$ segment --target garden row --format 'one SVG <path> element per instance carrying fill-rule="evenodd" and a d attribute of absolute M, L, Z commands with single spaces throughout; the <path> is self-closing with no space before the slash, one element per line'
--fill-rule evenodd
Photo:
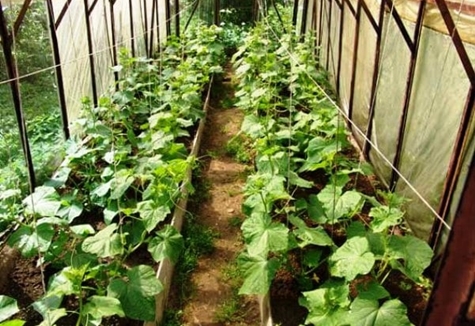
<path fill-rule="evenodd" d="M 304 324 L 320 325 L 411 325 L 406 306 L 387 285 L 389 277 L 399 272 L 411 286 L 424 282 L 423 272 L 430 264 L 433 254 L 427 243 L 411 235 L 404 224 L 403 199 L 392 193 L 376 189 L 369 180 L 371 169 L 367 164 L 359 161 L 350 143 L 344 120 L 326 97 L 323 90 L 328 88 L 325 74 L 317 69 L 312 38 L 305 42 L 298 42 L 299 37 L 287 33 L 279 34 L 265 18 L 249 35 L 233 59 L 238 81 L 237 104 L 246 114 L 241 130 L 250 140 L 250 151 L 254 152 L 256 171 L 247 180 L 243 210 L 246 216 L 241 229 L 247 249 L 238 258 L 246 278 L 239 293 L 248 295 L 269 293 L 281 272 L 291 273 L 301 292 L 299 303 L 309 311 Z"/>
<path fill-rule="evenodd" d="M 198 123 L 203 117 L 203 94 L 213 74 L 221 73 L 225 53 L 220 40 L 222 31 L 217 27 L 200 27 L 185 34 L 181 39 L 171 38 L 155 60 L 131 58 L 125 53 L 121 54 L 120 65 L 112 68 L 122 76 L 111 95 L 101 98 L 96 108 L 88 100 L 84 100 L 83 115 L 77 122 L 85 137 L 68 143 L 65 160 L 53 177 L 16 207 L 23 218 L 10 221 L 17 224 L 15 232 L 8 238 L 8 244 L 19 249 L 24 257 L 35 258 L 44 276 L 45 295 L 32 305 L 43 317 L 42 325 L 107 325 L 109 315 L 152 322 L 155 318 L 155 297 L 163 288 L 152 266 L 166 259 L 176 263 L 183 247 L 183 239 L 177 230 L 169 225 L 171 214 L 185 187 L 192 192 L 192 185 L 186 182 L 187 171 L 194 165 L 195 158 L 189 155 L 191 140 Z M 0 296 L 0 321 L 12 316 L 17 310 L 14 298 Z M 23 321 L 15 321 L 15 325 L 22 325 Z"/>

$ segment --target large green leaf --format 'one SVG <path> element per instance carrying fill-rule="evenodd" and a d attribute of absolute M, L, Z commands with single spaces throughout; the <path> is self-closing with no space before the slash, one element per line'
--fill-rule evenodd
<path fill-rule="evenodd" d="M 83 211 L 83 207 L 82 203 L 79 202 L 74 200 L 62 200 L 62 206 L 59 210 L 57 214 L 61 217 L 67 220 L 69 224 L 70 223 L 74 221 L 73 220 L 79 216 L 80 216 Z"/>
<path fill-rule="evenodd" d="M 333 242 L 326 232 L 321 226 L 313 228 L 307 226 L 305 222 L 298 217 L 294 216 L 289 216 L 289 220 L 293 225 L 297 227 L 293 232 L 296 236 L 296 237 L 301 240 L 298 245 L 302 248 L 308 245 L 329 246 L 333 245 Z"/>
<path fill-rule="evenodd" d="M 386 301 L 380 306 L 378 300 L 368 300 L 357 297 L 351 305 L 351 318 L 349 318 L 351 326 L 408 326 L 412 325 L 407 316 L 407 310 L 403 303 L 396 299 Z"/>
<path fill-rule="evenodd" d="M 312 181 L 309 181 L 302 178 L 296 173 L 292 171 L 288 171 L 287 176 L 288 174 L 288 180 L 291 185 L 293 185 L 297 186 L 301 188 L 312 188 L 314 184 Z"/>
<path fill-rule="evenodd" d="M 389 297 L 390 295 L 388 291 L 380 284 L 374 281 L 370 282 L 366 284 L 362 283 L 357 284 L 358 296 L 360 299 L 371 300 L 378 300 Z"/>
<path fill-rule="evenodd" d="M 88 298 L 88 302 L 84 306 L 81 312 L 84 315 L 91 315 L 94 319 L 98 319 L 109 316 L 116 315 L 123 317 L 125 316 L 121 306 L 121 302 L 117 298 L 102 296 L 95 295 Z"/>
<path fill-rule="evenodd" d="M 36 226 L 36 228 L 31 226 L 24 225 L 22 226 L 12 234 L 8 240 L 8 245 L 16 247 L 21 251 L 22 255 L 28 258 L 35 256 L 39 253 L 43 253 L 47 251 L 49 247 L 54 236 L 54 229 L 53 225 L 47 223 L 43 223 Z"/>
<path fill-rule="evenodd" d="M 354 237 L 349 239 L 339 248 L 335 252 L 329 259 L 330 267 L 330 271 L 333 276 L 346 278 L 347 281 L 352 281 L 358 274 L 366 274 L 370 272 L 375 262 L 374 254 L 370 250 L 369 241 L 363 237 Z"/>
<path fill-rule="evenodd" d="M 423 272 L 430 264 L 433 256 L 433 252 L 429 245 L 424 241 L 413 236 L 407 235 L 405 236 L 391 236 L 388 240 L 388 253 L 391 259 L 391 263 L 393 267 L 398 269 L 416 282 Z M 403 263 L 399 262 L 402 258 Z"/>
<path fill-rule="evenodd" d="M 312 324 L 317 326 L 321 325 L 330 326 L 339 326 L 346 325 L 347 321 L 349 301 L 349 286 L 343 282 L 336 282 L 332 280 L 323 285 L 322 288 L 307 292 L 303 292 L 303 298 L 299 299 L 300 304 L 308 309 L 309 313 L 306 320 L 306 324 Z"/>
<path fill-rule="evenodd" d="M 157 262 L 161 261 L 166 258 L 170 259 L 171 262 L 176 263 L 178 260 L 180 254 L 184 247 L 184 241 L 182 236 L 172 225 L 167 225 L 163 229 L 156 233 L 156 236 L 151 239 L 148 245 L 148 250 L 152 255 L 153 259 Z"/>
<path fill-rule="evenodd" d="M 255 139 L 264 136 L 265 127 L 260 123 L 260 122 L 258 117 L 254 115 L 247 115 L 246 117 L 245 115 L 242 125 L 241 130 L 252 138 Z"/>
<path fill-rule="evenodd" d="M 123 170 L 118 171 L 115 176 L 112 180 L 110 188 L 111 188 L 111 193 L 110 198 L 113 199 L 120 199 L 135 180 L 134 176 L 133 176 L 131 171 L 127 169 L 123 169 Z"/>
<path fill-rule="evenodd" d="M 157 226 L 161 222 L 165 220 L 168 215 L 171 211 L 169 206 L 160 201 L 155 199 L 156 200 L 148 200 L 138 203 L 137 207 L 137 211 L 138 211 L 146 229 L 149 232 L 153 231 Z"/>
<path fill-rule="evenodd" d="M 163 287 L 159 280 L 155 277 L 155 272 L 150 266 L 140 265 L 130 269 L 127 273 L 127 278 L 112 280 L 108 288 L 108 295 L 119 299 L 122 305 L 122 308 L 126 316 L 133 319 L 148 321 L 153 321 L 155 318 L 155 296 L 163 290 Z"/>
<path fill-rule="evenodd" d="M 370 223 L 372 231 L 376 233 L 385 231 L 390 227 L 400 224 L 404 215 L 402 211 L 396 208 L 391 208 L 387 206 L 380 206 L 371 208 L 369 215 L 374 219 Z"/>
<path fill-rule="evenodd" d="M 56 192 L 55 188 L 51 187 L 42 186 L 36 188 L 34 193 L 24 199 L 23 202 L 25 205 L 25 213 L 30 214 L 42 216 L 55 216 L 61 205 L 59 194 Z"/>
<path fill-rule="evenodd" d="M 314 222 L 319 223 L 326 223 L 327 219 L 325 212 L 325 211 L 322 201 L 321 203 L 317 196 L 312 194 L 308 197 L 309 201 L 307 205 L 308 214 L 309 216 Z"/>
<path fill-rule="evenodd" d="M 4 295 L 0 295 L 0 321 L 4 321 L 9 318 L 15 314 L 19 311 L 16 300 L 10 297 Z"/>
<path fill-rule="evenodd" d="M 275 258 L 267 259 L 261 256 L 251 256 L 247 253 L 243 253 L 238 258 L 238 263 L 244 274 L 245 279 L 239 291 L 239 294 L 245 294 L 249 295 L 256 294 L 265 294 L 269 291 L 271 284 L 280 265 L 279 261 Z"/>
<path fill-rule="evenodd" d="M 0 322 L 0 326 L 22 326 L 27 322 L 20 320 L 9 320 L 11 321 Z"/>
<path fill-rule="evenodd" d="M 273 252 L 286 250 L 288 246 L 288 235 L 289 231 L 287 227 L 281 223 L 272 222 L 271 217 L 266 214 L 255 214 L 244 221 L 241 227 L 245 241 L 248 245 L 248 251 L 251 256 L 266 255 L 271 251 Z"/>
<path fill-rule="evenodd" d="M 329 223 L 335 223 L 343 217 L 348 217 L 359 208 L 362 202 L 362 198 L 361 194 L 355 191 L 347 191 L 342 194 L 342 188 L 331 184 L 328 184 L 317 196 L 320 202 L 323 203 L 323 207 Z"/>
<path fill-rule="evenodd" d="M 82 251 L 94 254 L 102 258 L 111 257 L 122 254 L 124 250 L 120 235 L 116 232 L 117 228 L 117 224 L 113 223 L 97 233 L 93 236 L 86 238 L 82 244 Z"/>
<path fill-rule="evenodd" d="M 41 314 L 43 318 L 43 322 L 38 326 L 54 326 L 59 319 L 67 315 L 66 309 L 62 308 L 59 308 L 63 299 L 63 295 L 58 296 L 56 295 L 49 295 L 49 292 L 46 297 L 44 297 L 37 301 L 33 303 L 33 307 L 37 312 Z"/>

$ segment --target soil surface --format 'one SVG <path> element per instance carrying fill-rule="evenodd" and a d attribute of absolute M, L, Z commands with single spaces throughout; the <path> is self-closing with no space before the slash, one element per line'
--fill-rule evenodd
<path fill-rule="evenodd" d="M 204 163 L 201 181 L 208 185 L 208 193 L 205 200 L 191 209 L 199 222 L 215 231 L 218 236 L 215 242 L 215 249 L 211 255 L 200 258 L 198 265 L 191 277 L 194 288 L 193 294 L 184 307 L 184 325 L 194 326 L 245 325 L 260 325 L 259 309 L 257 301 L 243 298 L 240 300 L 239 315 L 228 321 L 219 320 L 218 316 L 225 304 L 233 300 L 233 286 L 226 281 L 226 277 L 223 272 L 230 268 L 243 247 L 239 227 L 232 222 L 242 218 L 241 207 L 243 199 L 242 190 L 246 180 L 246 172 L 250 166 L 238 163 L 226 153 L 226 145 L 230 139 L 238 133 L 243 117 L 242 113 L 236 108 L 222 109 L 223 100 L 233 94 L 228 77 L 213 90 L 201 149 L 201 153 Z"/>

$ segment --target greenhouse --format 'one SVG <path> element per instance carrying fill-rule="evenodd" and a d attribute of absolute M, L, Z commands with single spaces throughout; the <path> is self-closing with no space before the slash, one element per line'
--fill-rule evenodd
<path fill-rule="evenodd" d="M 0 0 L 0 115 L 0 326 L 139 326 L 245 326 L 338 326 L 475 325 L 475 0 Z"/>

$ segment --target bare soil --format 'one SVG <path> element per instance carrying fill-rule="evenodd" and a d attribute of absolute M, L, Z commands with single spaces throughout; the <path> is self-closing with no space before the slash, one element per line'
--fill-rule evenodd
<path fill-rule="evenodd" d="M 226 80 L 214 90 L 208 115 L 202 145 L 201 152 L 204 162 L 201 181 L 208 185 L 208 193 L 205 200 L 193 209 L 199 223 L 214 230 L 218 236 L 215 242 L 215 249 L 211 255 L 200 258 L 198 265 L 191 277 L 194 288 L 192 295 L 184 307 L 184 325 L 192 326 L 249 325 L 260 325 L 259 309 L 257 301 L 244 298 L 240 299 L 239 315 L 229 321 L 219 321 L 217 315 L 226 303 L 233 299 L 233 285 L 228 282 L 223 272 L 230 267 L 243 247 L 239 228 L 232 221 L 242 217 L 241 208 L 243 197 L 242 192 L 246 179 L 246 172 L 250 167 L 238 163 L 225 152 L 226 145 L 230 139 L 238 133 L 243 117 L 241 112 L 236 108 L 225 109 L 221 107 L 222 100 L 227 96 L 233 95 Z"/>

